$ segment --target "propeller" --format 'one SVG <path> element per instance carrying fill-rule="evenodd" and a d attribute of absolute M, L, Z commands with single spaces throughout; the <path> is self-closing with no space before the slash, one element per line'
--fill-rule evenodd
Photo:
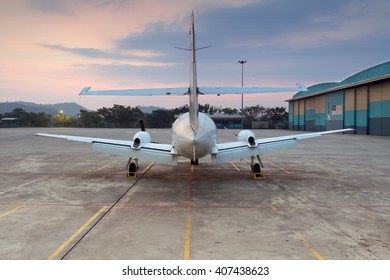
<path fill-rule="evenodd" d="M 141 131 L 145 131 L 145 127 L 144 124 L 143 119 L 139 119 L 139 126 L 140 124 Z"/>
<path fill-rule="evenodd" d="M 238 134 L 230 130 L 226 127 L 223 128 L 236 136 L 238 136 Z"/>

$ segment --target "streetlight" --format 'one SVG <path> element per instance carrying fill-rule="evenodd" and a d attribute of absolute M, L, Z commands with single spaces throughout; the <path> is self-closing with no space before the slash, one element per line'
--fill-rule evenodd
<path fill-rule="evenodd" d="M 241 127 L 243 130 L 244 126 L 244 120 L 243 122 L 244 117 L 243 100 L 243 93 L 241 96 Z M 243 86 L 243 74 L 244 64 L 248 61 L 244 60 L 241 60 L 237 62 L 240 63 L 242 67 L 242 88 Z"/>
<path fill-rule="evenodd" d="M 62 125 L 63 128 L 65 125 L 65 121 L 64 110 L 60 110 L 60 122 Z"/>

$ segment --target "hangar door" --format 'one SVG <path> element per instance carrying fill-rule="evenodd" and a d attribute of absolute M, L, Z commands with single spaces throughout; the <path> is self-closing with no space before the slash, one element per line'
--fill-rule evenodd
<path fill-rule="evenodd" d="M 326 130 L 342 129 L 344 126 L 344 91 L 335 91 L 337 92 L 328 93 L 326 99 L 326 104 L 327 108 L 326 115 Z"/>
<path fill-rule="evenodd" d="M 373 135 L 385 135 L 390 136 L 390 82 L 387 82 L 369 86 L 368 123 L 368 134 Z"/>

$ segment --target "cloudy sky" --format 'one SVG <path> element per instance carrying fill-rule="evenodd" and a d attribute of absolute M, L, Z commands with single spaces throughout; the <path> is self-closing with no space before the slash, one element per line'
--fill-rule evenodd
<path fill-rule="evenodd" d="M 241 66 L 237 60 L 247 60 L 244 69 L 244 85 L 249 86 L 294 86 L 297 81 L 307 86 L 328 81 L 339 81 L 364 69 L 390 60 L 390 0 L 329 0 L 325 1 L 297 0 L 114 0 L 2 0 L 0 4 L 0 102 L 11 101 L 27 101 L 41 103 L 76 102 L 91 109 L 118 104 L 133 106 L 140 105 L 152 105 L 170 108 L 188 103 L 187 97 L 82 97 L 77 95 L 84 86 L 90 86 L 94 89 L 116 89 L 188 86 L 189 73 L 188 52 L 177 50 L 173 46 L 188 47 L 189 43 L 188 33 L 190 14 L 194 10 L 197 46 L 213 45 L 198 53 L 198 86 L 241 86 Z M 294 93 L 251 95 L 245 97 L 245 105 L 286 106 L 284 100 L 290 98 Z M 228 107 L 240 107 L 241 97 L 237 95 L 216 97 L 201 97 L 199 102 Z"/>

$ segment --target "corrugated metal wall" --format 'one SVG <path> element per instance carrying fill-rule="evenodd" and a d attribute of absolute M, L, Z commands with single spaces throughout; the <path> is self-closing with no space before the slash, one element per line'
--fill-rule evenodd
<path fill-rule="evenodd" d="M 390 136 L 390 81 L 385 83 L 378 84 L 369 87 L 368 112 L 368 134 L 373 135 L 386 135 Z"/>
<path fill-rule="evenodd" d="M 302 130 L 319 131 L 346 128 L 355 128 L 357 134 L 384 135 L 390 136 L 390 81 L 386 81 L 370 85 L 365 85 L 327 93 L 322 95 L 314 96 L 289 102 L 289 129 Z"/>

